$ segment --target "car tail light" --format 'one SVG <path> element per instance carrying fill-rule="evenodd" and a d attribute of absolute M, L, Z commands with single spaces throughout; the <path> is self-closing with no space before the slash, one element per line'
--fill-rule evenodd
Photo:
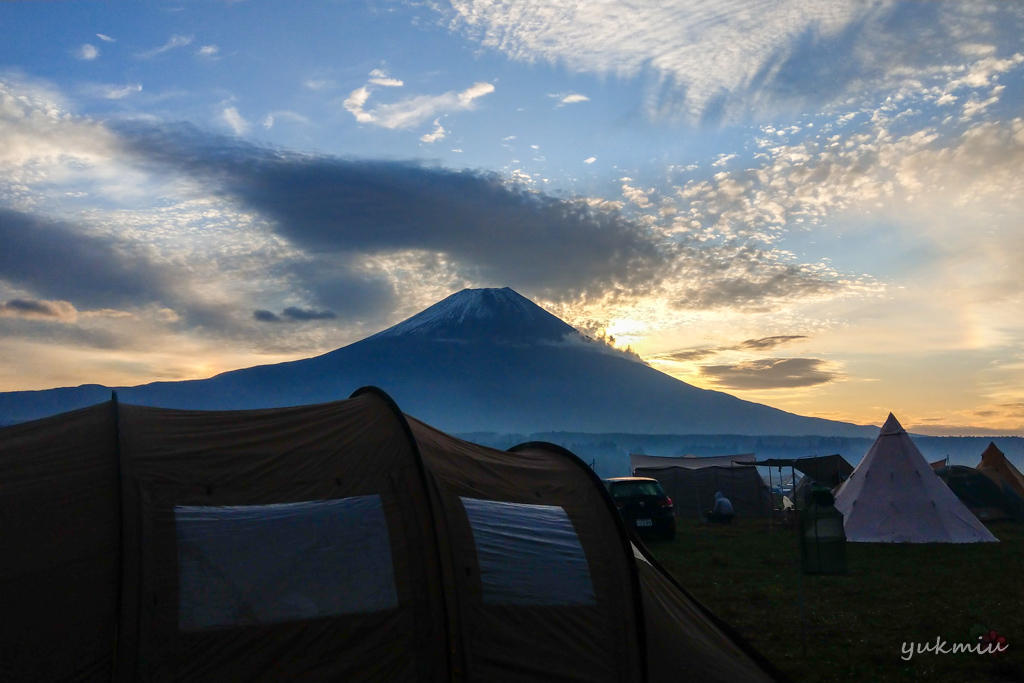
<path fill-rule="evenodd" d="M 665 508 L 673 508 L 673 503 L 671 498 L 667 496 L 659 502 L 659 506 Z"/>

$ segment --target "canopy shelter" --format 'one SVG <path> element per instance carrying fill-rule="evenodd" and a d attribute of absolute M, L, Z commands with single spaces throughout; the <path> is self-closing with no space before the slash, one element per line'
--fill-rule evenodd
<path fill-rule="evenodd" d="M 994 443 L 992 441 L 982 454 L 980 462 L 976 469 L 991 479 L 1002 488 L 1008 488 L 1013 491 L 1019 496 L 1024 498 L 1024 475 L 1007 459 L 1003 453 Z"/>
<path fill-rule="evenodd" d="M 791 477 L 795 481 L 795 471 L 799 471 L 804 475 L 798 483 L 795 482 L 790 496 L 798 508 L 802 508 L 804 501 L 812 483 L 817 483 L 830 488 L 835 488 L 849 477 L 854 467 L 839 454 L 834 454 L 823 456 L 812 456 L 793 458 L 772 458 L 756 461 L 755 465 L 768 467 L 770 485 L 772 476 L 771 468 L 776 467 L 779 471 L 780 482 L 783 468 L 790 467 Z"/>
<path fill-rule="evenodd" d="M 633 475 L 656 478 L 673 501 L 676 515 L 681 516 L 693 514 L 700 517 L 713 507 L 715 492 L 720 491 L 730 500 L 737 515 L 743 517 L 762 517 L 768 515 L 771 509 L 770 492 L 754 466 L 756 457 L 750 453 L 745 454 L 702 457 L 694 456 L 666 457 L 637 454 L 630 454 Z"/>
<path fill-rule="evenodd" d="M 534 442 L 501 452 L 459 440 L 402 414 L 385 393 L 369 387 L 338 403 L 266 410 L 202 412 L 104 404 L 0 430 L 0 605 L 0 676 L 6 680 L 187 681 L 579 681 L 772 680 L 770 666 L 663 571 L 638 541 L 635 546 L 599 479 L 581 460 L 555 445 Z"/>
<path fill-rule="evenodd" d="M 794 458 L 774 458 L 757 461 L 755 465 L 770 467 L 791 467 L 821 485 L 833 488 L 847 479 L 854 470 L 853 466 L 839 454 L 834 454 L 823 456 L 813 456 Z"/>
<path fill-rule="evenodd" d="M 844 516 L 844 527 L 847 539 L 856 542 L 926 543 L 932 542 L 949 543 L 992 542 L 998 541 L 977 518 L 935 474 L 897 419 L 890 413 L 876 440 L 860 463 L 836 494 L 835 506 Z"/>

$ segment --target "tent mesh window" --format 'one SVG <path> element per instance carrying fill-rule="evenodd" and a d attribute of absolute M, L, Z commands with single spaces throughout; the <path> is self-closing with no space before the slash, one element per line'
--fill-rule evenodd
<path fill-rule="evenodd" d="M 398 606 L 387 524 L 378 494 L 331 500 L 248 506 L 175 506 L 179 572 L 179 629 L 186 631 L 297 621 L 343 614 L 379 612 Z"/>
<path fill-rule="evenodd" d="M 572 523 L 564 509 L 559 506 L 511 503 L 462 497 L 461 501 L 469 519 L 479 562 L 484 604 L 545 606 L 594 605 L 596 601 L 586 557 Z"/>

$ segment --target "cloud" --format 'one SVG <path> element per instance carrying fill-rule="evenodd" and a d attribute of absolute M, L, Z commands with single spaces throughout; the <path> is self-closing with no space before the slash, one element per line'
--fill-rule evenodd
<path fill-rule="evenodd" d="M 213 44 L 201 46 L 196 52 L 197 56 L 208 58 L 213 58 L 218 56 L 219 52 L 219 46 Z"/>
<path fill-rule="evenodd" d="M 388 129 L 400 129 L 412 127 L 443 113 L 458 111 L 472 110 L 475 106 L 476 100 L 495 91 L 495 87 L 491 83 L 479 82 L 462 91 L 450 91 L 437 95 L 423 95 L 410 97 L 393 103 L 382 104 L 369 110 L 364 108 L 370 96 L 370 91 L 365 85 L 353 90 L 343 104 L 344 108 L 348 111 L 361 123 L 368 123 Z"/>
<path fill-rule="evenodd" d="M 116 100 L 123 99 L 132 95 L 142 92 L 143 88 L 141 83 L 131 83 L 127 84 L 93 84 L 85 86 L 82 90 L 92 96 L 105 99 Z"/>
<path fill-rule="evenodd" d="M 190 45 L 193 41 L 193 36 L 174 34 L 161 46 L 137 54 L 137 58 L 148 59 L 178 48 Z"/>
<path fill-rule="evenodd" d="M 682 362 L 687 362 L 699 360 L 710 357 L 719 353 L 725 347 L 703 347 L 658 354 L 652 357 L 653 360 L 670 360 Z"/>
<path fill-rule="evenodd" d="M 280 315 L 276 314 L 269 310 L 263 309 L 258 309 L 253 311 L 253 318 L 260 322 L 274 323 L 291 322 L 304 322 L 322 320 L 332 320 L 338 317 L 333 311 L 327 310 L 304 309 L 296 307 L 289 307 L 284 309 Z"/>
<path fill-rule="evenodd" d="M 797 111 L 804 102 L 840 101 L 849 93 L 887 85 L 893 78 L 910 82 L 916 73 L 944 63 L 950 55 L 964 56 L 957 46 L 982 42 L 1013 46 L 1021 33 L 1024 11 L 1015 3 L 906 3 L 896 2 L 852 3 L 829 0 L 785 0 L 755 4 L 742 0 L 678 0 L 631 4 L 628 13 L 614 0 L 581 3 L 574 0 L 453 0 L 450 9 L 441 9 L 451 26 L 484 46 L 520 62 L 549 62 L 573 71 L 644 79 L 647 84 L 646 110 L 654 118 L 683 116 L 693 122 L 748 117 L 752 111 L 787 105 Z"/>
<path fill-rule="evenodd" d="M 590 100 L 589 96 L 577 93 L 570 93 L 563 95 L 555 95 L 553 96 L 559 99 L 558 106 L 586 102 Z"/>
<path fill-rule="evenodd" d="M 100 53 L 99 49 L 94 45 L 86 43 L 79 47 L 76 53 L 77 58 L 86 61 L 91 61 L 96 59 Z"/>
<path fill-rule="evenodd" d="M 726 351 L 757 351 L 771 349 L 777 346 L 785 344 L 791 341 L 809 338 L 805 335 L 779 335 L 753 339 L 749 339 L 734 345 L 701 347 L 673 351 L 657 354 L 651 359 L 685 362 L 695 361 L 714 356 Z"/>
<path fill-rule="evenodd" d="M 233 130 L 236 135 L 243 135 L 249 130 L 249 123 L 243 118 L 235 107 L 231 106 L 223 109 L 221 115 L 224 122 Z"/>
<path fill-rule="evenodd" d="M 312 309 L 304 309 L 296 307 L 287 307 L 282 313 L 284 317 L 294 321 L 306 321 L 335 319 L 337 316 L 333 311 L 325 310 L 320 311 Z"/>
<path fill-rule="evenodd" d="M 282 322 L 282 318 L 271 311 L 264 309 L 258 309 L 253 311 L 253 318 L 258 321 L 262 322 L 277 323 Z"/>
<path fill-rule="evenodd" d="M 5 302 L 0 302 L 0 316 L 60 321 L 65 322 L 74 322 L 78 316 L 78 312 L 70 302 L 58 300 L 11 299 Z"/>
<path fill-rule="evenodd" d="M 770 349 L 783 344 L 796 340 L 809 338 L 805 335 L 779 335 L 753 339 L 748 339 L 738 345 L 736 349 L 759 350 Z"/>
<path fill-rule="evenodd" d="M 807 387 L 831 382 L 839 378 L 838 373 L 830 369 L 824 360 L 809 358 L 769 358 L 741 362 L 729 365 L 708 365 L 700 367 L 701 376 L 724 388 L 737 389 L 766 389 Z"/>
<path fill-rule="evenodd" d="M 592 156 L 589 157 L 583 160 L 584 165 L 585 164 L 593 164 L 597 159 L 596 157 Z"/>
<path fill-rule="evenodd" d="M 5 246 L 0 252 L 0 279 L 27 289 L 49 300 L 67 301 L 78 307 L 97 308 L 137 305 L 165 300 L 167 292 L 172 288 L 172 281 L 165 269 L 114 238 L 86 234 L 70 224 L 7 209 L 0 208 L 0 242 Z"/>
<path fill-rule="evenodd" d="M 372 84 L 384 87 L 401 87 L 405 84 L 402 80 L 390 77 L 386 72 L 380 69 L 375 69 L 370 72 L 370 78 L 368 82 Z"/>
<path fill-rule="evenodd" d="M 262 124 L 264 128 L 269 129 L 273 128 L 276 123 L 280 120 L 302 125 L 307 125 L 311 122 L 306 116 L 290 110 L 277 110 L 267 114 L 264 118 Z"/>
<path fill-rule="evenodd" d="M 613 212 L 597 211 L 584 202 L 562 200 L 513 186 L 497 175 L 430 167 L 410 162 L 362 161 L 323 156 L 288 154 L 204 135 L 188 127 L 134 126 L 121 128 L 125 145 L 141 160 L 157 163 L 199 180 L 210 189 L 268 218 L 280 234 L 310 254 L 382 254 L 408 250 L 443 254 L 461 272 L 476 279 L 560 291 L 563 297 L 585 290 L 618 286 L 641 287 L 657 279 L 666 258 L 646 229 Z"/>
<path fill-rule="evenodd" d="M 116 42 L 116 40 L 110 36 L 102 33 L 95 33 L 96 37 L 105 42 Z"/>
<path fill-rule="evenodd" d="M 327 79 L 320 79 L 310 78 L 303 81 L 303 86 L 309 90 L 318 91 L 334 87 L 335 83 L 331 80 Z"/>
<path fill-rule="evenodd" d="M 446 130 L 440 123 L 440 119 L 435 119 L 433 123 L 435 127 L 433 131 L 422 136 L 421 136 L 420 140 L 425 143 L 430 144 L 445 138 L 447 134 Z"/>

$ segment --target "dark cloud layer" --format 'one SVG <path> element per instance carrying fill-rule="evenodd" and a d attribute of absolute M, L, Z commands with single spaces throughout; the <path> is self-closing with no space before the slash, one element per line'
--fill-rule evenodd
<path fill-rule="evenodd" d="M 761 389 L 806 387 L 834 381 L 838 376 L 835 372 L 828 370 L 823 360 L 808 358 L 768 358 L 741 362 L 730 365 L 709 365 L 700 367 L 701 375 L 713 381 L 719 386 L 734 389 Z"/>
<path fill-rule="evenodd" d="M 412 249 L 446 253 L 462 265 L 463 271 L 485 281 L 550 292 L 559 297 L 620 287 L 635 290 L 657 279 L 666 257 L 644 228 L 613 212 L 597 211 L 581 201 L 567 201 L 509 185 L 497 174 L 430 167 L 414 162 L 359 160 L 278 152 L 199 132 L 190 126 L 158 127 L 133 125 L 119 128 L 126 145 L 142 160 L 201 178 L 217 192 L 273 220 L 278 232 L 311 253 L 376 253 Z"/>
<path fill-rule="evenodd" d="M 169 275 L 142 256 L 126 251 L 124 245 L 111 238 L 87 235 L 69 224 L 7 209 L 0 207 L 0 279 L 28 288 L 41 297 L 69 300 L 79 307 L 102 307 L 162 301 L 170 285 Z"/>
<path fill-rule="evenodd" d="M 0 303 L 0 313 L 7 313 L 15 315 L 31 317 L 37 317 L 58 318 L 62 314 L 54 306 L 44 301 L 20 299 L 12 299 L 8 301 Z"/>
<path fill-rule="evenodd" d="M 284 309 L 280 315 L 276 314 L 271 311 L 264 309 L 258 309 L 253 312 L 253 318 L 261 322 L 269 322 L 273 323 L 286 322 L 300 322 L 335 319 L 338 316 L 332 311 L 327 310 L 321 311 L 310 309 L 304 309 L 296 307 L 289 307 Z"/>

